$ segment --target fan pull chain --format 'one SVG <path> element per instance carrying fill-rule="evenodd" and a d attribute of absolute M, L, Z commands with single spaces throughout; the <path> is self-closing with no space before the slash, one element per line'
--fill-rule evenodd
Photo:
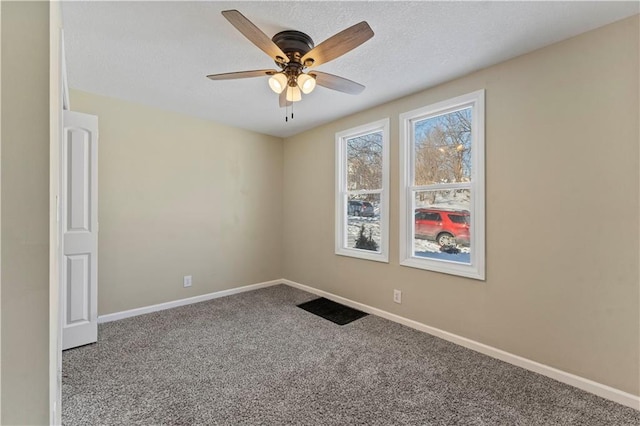
<path fill-rule="evenodd" d="M 288 122 L 289 116 L 288 118 L 289 112 L 289 106 L 287 103 L 286 107 L 285 118 L 285 122 Z M 294 117 L 293 109 L 293 105 L 294 103 L 292 101 L 291 106 L 291 117 L 292 121 Z"/>

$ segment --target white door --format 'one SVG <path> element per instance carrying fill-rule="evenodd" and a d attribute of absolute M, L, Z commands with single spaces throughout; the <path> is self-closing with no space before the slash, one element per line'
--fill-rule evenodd
<path fill-rule="evenodd" d="M 64 110 L 61 171 L 61 190 L 60 217 L 62 241 L 61 253 L 62 315 L 62 344 L 64 349 L 97 342 L 97 240 L 98 235 L 97 206 L 97 158 L 98 120 L 96 116 Z"/>

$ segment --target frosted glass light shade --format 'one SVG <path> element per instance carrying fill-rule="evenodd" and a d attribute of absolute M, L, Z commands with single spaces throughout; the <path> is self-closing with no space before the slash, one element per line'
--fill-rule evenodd
<path fill-rule="evenodd" d="M 276 93 L 280 94 L 287 86 L 287 77 L 282 73 L 275 73 L 269 80 L 269 85 L 272 90 Z"/>
<path fill-rule="evenodd" d="M 300 89 L 304 94 L 308 94 L 312 92 L 316 86 L 316 82 L 315 78 L 310 75 L 306 74 L 300 74 L 297 78 L 297 82 Z"/>
<path fill-rule="evenodd" d="M 292 102 L 296 102 L 301 100 L 301 93 L 300 89 L 296 86 L 290 86 L 287 88 L 286 99 L 287 101 Z"/>

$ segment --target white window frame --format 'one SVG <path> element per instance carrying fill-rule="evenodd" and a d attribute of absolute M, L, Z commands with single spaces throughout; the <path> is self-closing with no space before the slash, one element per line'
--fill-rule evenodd
<path fill-rule="evenodd" d="M 335 254 L 340 255 L 363 259 L 388 263 L 389 217 L 389 117 L 377 121 L 336 133 L 335 140 L 336 183 L 335 196 Z M 382 166 L 382 188 L 375 190 L 349 191 L 347 187 L 347 140 L 356 137 L 377 132 L 382 132 L 382 153 L 383 157 Z M 360 193 L 380 193 L 380 251 L 378 252 L 347 247 L 347 202 L 349 195 L 356 195 Z"/>
<path fill-rule="evenodd" d="M 473 92 L 401 114 L 400 119 L 400 258 L 400 265 L 482 280 L 485 279 L 485 150 L 484 146 L 485 125 L 484 89 Z M 471 154 L 472 168 L 470 184 L 443 184 L 416 186 L 413 181 L 414 126 L 415 122 L 463 109 L 472 106 L 472 145 Z M 413 256 L 415 200 L 414 192 L 419 191 L 439 189 L 450 189 L 458 186 L 471 189 L 470 224 L 471 237 L 470 256 L 470 264 L 461 263 L 437 259 L 431 259 Z"/>

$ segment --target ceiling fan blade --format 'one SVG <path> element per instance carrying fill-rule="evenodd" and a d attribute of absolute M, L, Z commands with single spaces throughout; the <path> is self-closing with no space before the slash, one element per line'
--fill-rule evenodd
<path fill-rule="evenodd" d="M 284 52 L 263 32 L 249 20 L 237 10 L 227 10 L 221 12 L 224 17 L 239 31 L 250 41 L 272 58 L 277 62 L 286 63 L 290 61 Z"/>
<path fill-rule="evenodd" d="M 294 103 L 286 100 L 286 94 L 287 90 L 283 90 L 279 97 L 279 106 L 282 108 L 290 106 Z"/>
<path fill-rule="evenodd" d="M 336 34 L 318 45 L 304 55 L 301 59 L 301 63 L 308 67 L 314 67 L 332 60 L 348 52 L 362 44 L 371 38 L 374 34 L 372 30 L 366 21 L 362 21 Z"/>
<path fill-rule="evenodd" d="M 214 80 L 220 80 L 237 79 L 257 77 L 273 75 L 279 71 L 273 70 L 253 70 L 249 71 L 235 72 L 207 75 L 207 78 Z"/>
<path fill-rule="evenodd" d="M 322 72 L 313 71 L 308 74 L 315 76 L 316 84 L 334 90 L 350 94 L 360 94 L 365 88 L 365 86 L 342 77 Z"/>

